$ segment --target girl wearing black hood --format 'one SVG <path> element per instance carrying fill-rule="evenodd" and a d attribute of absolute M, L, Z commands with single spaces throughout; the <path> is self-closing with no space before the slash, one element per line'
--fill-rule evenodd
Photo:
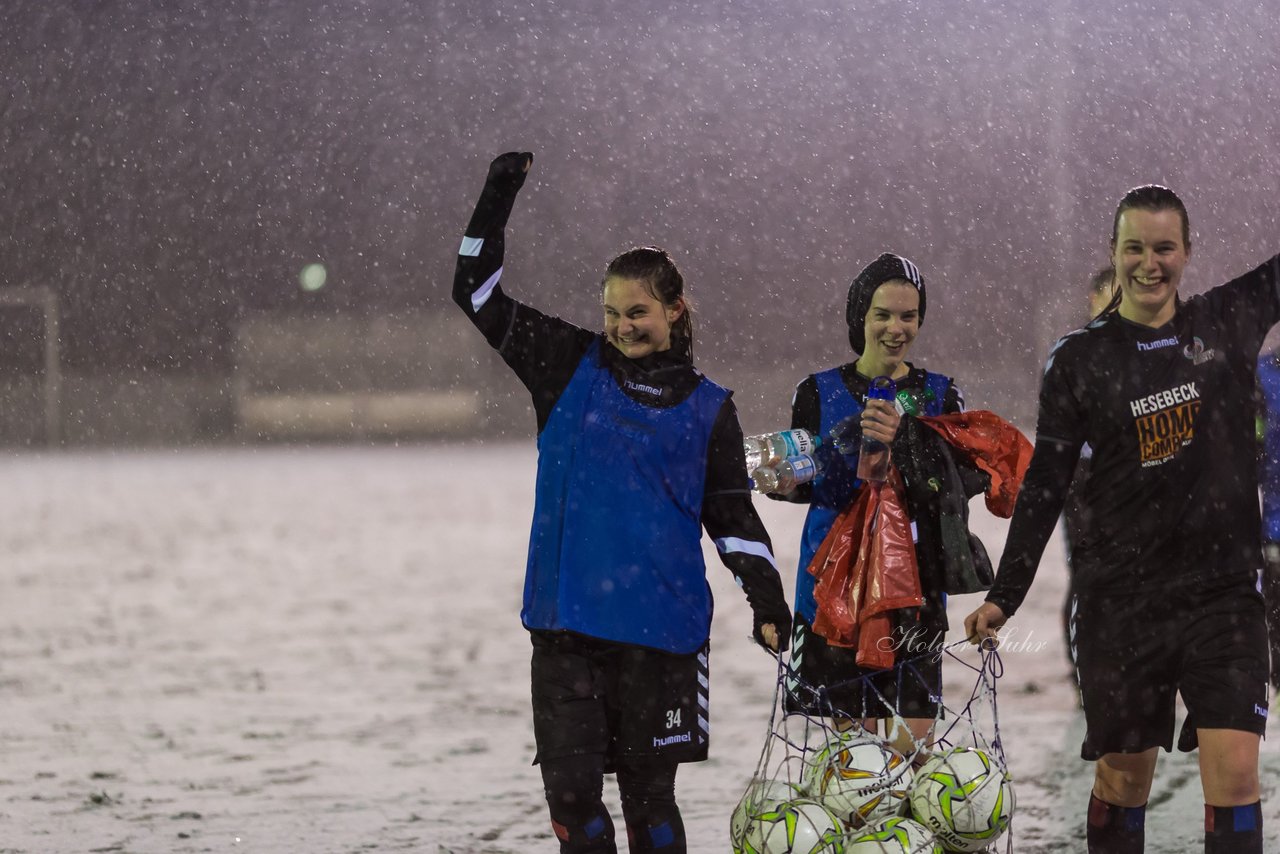
<path fill-rule="evenodd" d="M 789 684 L 785 699 L 788 709 L 836 719 L 843 727 L 861 718 L 864 727 L 874 730 L 876 718 L 904 718 L 912 735 L 895 734 L 894 742 L 909 755 L 926 742 L 941 700 L 941 661 L 936 653 L 947 630 L 944 587 L 936 572 L 942 545 L 936 527 L 917 525 L 916 551 L 923 601 L 918 613 L 901 614 L 891 640 L 899 666 L 879 673 L 858 665 L 854 648 L 833 645 L 813 629 L 816 613 L 815 578 L 807 569 L 840 513 L 851 504 L 863 483 L 856 477 L 859 437 L 865 435 L 890 445 L 892 461 L 905 479 L 907 511 L 913 521 L 936 516 L 937 499 L 930 489 L 930 466 L 919 441 L 912 441 L 903 426 L 910 416 L 958 413 L 964 410 L 963 394 L 951 378 L 916 367 L 906 360 L 926 313 L 926 284 L 914 262 L 886 252 L 869 264 L 851 284 L 845 312 L 854 360 L 804 378 L 793 397 L 791 426 L 823 438 L 817 452 L 821 471 L 814 480 L 777 499 L 810 505 L 802 536 L 790 667 L 798 678 Z M 897 387 L 895 401 L 867 400 L 871 381 L 882 376 L 891 378 Z M 985 485 L 979 476 L 964 486 L 973 495 Z"/>

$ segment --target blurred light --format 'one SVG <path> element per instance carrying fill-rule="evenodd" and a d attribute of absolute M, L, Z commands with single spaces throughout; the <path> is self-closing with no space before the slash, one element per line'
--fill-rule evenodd
<path fill-rule="evenodd" d="M 325 285 L 327 278 L 327 271 L 324 265 L 320 263 L 312 263 L 303 267 L 299 274 L 299 284 L 304 291 L 313 292 L 318 290 Z"/>

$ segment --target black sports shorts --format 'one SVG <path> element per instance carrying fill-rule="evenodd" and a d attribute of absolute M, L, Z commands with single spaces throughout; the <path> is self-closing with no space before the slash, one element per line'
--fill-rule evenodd
<path fill-rule="evenodd" d="M 1172 750 L 1178 692 L 1188 712 L 1178 742 L 1183 752 L 1197 748 L 1197 728 L 1225 728 L 1263 734 L 1268 710 L 1267 637 L 1263 601 L 1251 572 L 1197 584 L 1176 584 L 1143 593 L 1076 592 L 1071 626 L 1087 730 L 1080 755 L 1093 761 L 1108 753 L 1136 753 L 1157 746 Z"/>
<path fill-rule="evenodd" d="M 888 670 L 873 670 L 856 665 L 856 649 L 832 646 L 814 631 L 806 619 L 797 613 L 791 647 L 790 668 L 784 694 L 784 710 L 824 717 L 889 718 L 896 714 L 904 718 L 935 718 L 941 701 L 941 655 L 938 651 L 941 633 L 920 630 L 895 645 L 898 665 Z"/>
<path fill-rule="evenodd" d="M 612 772 L 617 758 L 636 756 L 654 757 L 673 763 L 703 761 L 708 755 L 709 730 L 708 717 L 709 642 L 698 653 L 679 655 L 562 632 L 532 631 L 532 706 L 537 753 L 534 761 L 588 753 L 604 754 L 606 771 Z"/>

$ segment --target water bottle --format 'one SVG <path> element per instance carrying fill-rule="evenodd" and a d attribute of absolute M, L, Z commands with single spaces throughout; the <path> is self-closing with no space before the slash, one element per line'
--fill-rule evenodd
<path fill-rule="evenodd" d="M 807 454 L 793 455 L 770 465 L 760 466 L 753 470 L 751 476 L 752 489 L 761 493 L 789 493 L 802 484 L 811 481 L 819 472 L 818 466 L 813 457 Z"/>
<path fill-rule="evenodd" d="M 882 483 L 887 479 L 890 460 L 890 448 L 886 443 L 867 436 L 864 432 L 861 443 L 856 475 L 862 481 L 874 483 Z M 867 395 L 868 401 L 877 400 L 892 402 L 896 395 L 896 383 L 888 376 L 880 376 L 872 379 Z"/>
<path fill-rule="evenodd" d="M 761 466 L 770 466 L 787 458 L 804 455 L 811 455 L 813 451 L 820 443 L 819 437 L 812 436 L 806 429 L 793 429 L 748 437 L 744 439 L 747 472 L 753 472 Z"/>

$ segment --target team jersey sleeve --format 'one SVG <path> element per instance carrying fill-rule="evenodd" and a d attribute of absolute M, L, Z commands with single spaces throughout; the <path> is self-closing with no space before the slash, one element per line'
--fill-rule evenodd
<path fill-rule="evenodd" d="M 485 184 L 466 229 L 457 258 L 452 294 L 455 302 L 533 394 L 539 429 L 545 424 L 547 414 L 572 375 L 580 358 L 595 337 L 593 333 L 555 317 L 548 316 L 506 295 L 501 285 L 505 250 L 505 228 L 533 157 L 528 153 L 513 152 L 499 156 L 491 163 Z"/>
<path fill-rule="evenodd" d="M 944 395 L 943 408 L 943 414 L 953 414 L 965 412 L 965 403 L 963 393 L 953 379 L 948 385 Z"/>
<path fill-rule="evenodd" d="M 793 395 L 790 429 L 804 429 L 817 438 L 820 433 L 821 417 L 819 396 L 816 379 L 810 375 L 798 385 Z M 767 497 L 773 500 L 805 504 L 810 503 L 812 494 L 812 483 L 805 483 L 800 485 L 790 493 L 782 494 L 766 493 Z"/>
<path fill-rule="evenodd" d="M 1051 354 L 1042 380 L 1036 438 L 1032 458 L 1020 490 L 995 581 L 985 599 L 1000 607 L 1006 616 L 1012 616 L 1020 606 L 1032 585 L 1039 562 L 1061 514 L 1083 441 L 1083 420 L 1063 356 L 1063 340 Z"/>
<path fill-rule="evenodd" d="M 1203 297 L 1210 313 L 1227 329 L 1231 340 L 1239 342 L 1251 359 L 1255 358 L 1270 328 L 1280 321 L 1280 254 L 1250 271 L 1205 293 Z"/>
<path fill-rule="evenodd" d="M 733 574 L 746 595 L 753 612 L 753 635 L 761 642 L 760 628 L 767 623 L 775 625 L 783 650 L 790 636 L 791 611 L 787 604 L 769 536 L 752 502 L 752 493 L 748 487 L 742 432 L 732 398 L 726 400 L 718 415 L 708 449 L 707 474 L 702 513 L 702 524 L 715 545 L 721 561 Z"/>

